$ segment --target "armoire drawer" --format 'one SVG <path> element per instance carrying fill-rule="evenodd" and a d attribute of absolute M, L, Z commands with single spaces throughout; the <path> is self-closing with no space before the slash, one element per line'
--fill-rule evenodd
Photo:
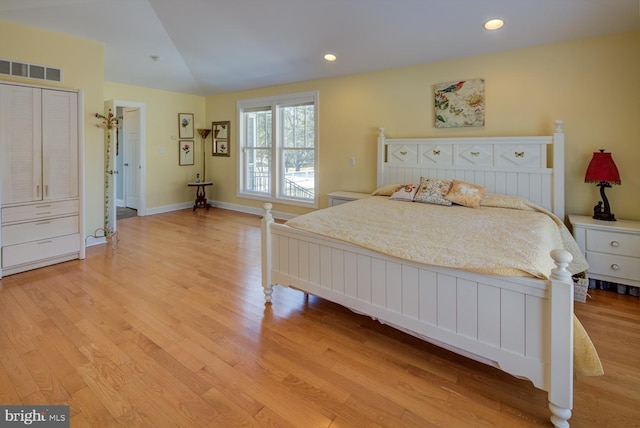
<path fill-rule="evenodd" d="M 11 222 L 29 220 L 35 220 L 41 218 L 74 214 L 79 213 L 79 201 L 75 200 L 69 200 L 50 202 L 43 202 L 34 204 L 6 207 L 2 207 L 2 224 Z"/>
<path fill-rule="evenodd" d="M 51 238 L 64 235 L 77 234 L 79 231 L 79 220 L 77 215 L 67 217 L 57 218 L 24 223 L 7 225 L 2 227 L 2 245 L 5 246 Z"/>
<path fill-rule="evenodd" d="M 73 234 L 71 235 L 61 236 L 53 238 L 2 247 L 2 267 L 5 268 L 22 264 L 48 259 L 74 253 L 80 251 L 80 238 L 79 234 Z"/>

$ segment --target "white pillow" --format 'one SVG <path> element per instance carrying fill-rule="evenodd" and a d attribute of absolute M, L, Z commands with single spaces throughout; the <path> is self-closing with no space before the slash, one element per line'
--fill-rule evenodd
<path fill-rule="evenodd" d="M 408 185 L 403 185 L 392 194 L 390 198 L 392 200 L 407 201 L 412 202 L 415 195 L 418 189 L 417 185 L 410 184 L 406 184 Z"/>

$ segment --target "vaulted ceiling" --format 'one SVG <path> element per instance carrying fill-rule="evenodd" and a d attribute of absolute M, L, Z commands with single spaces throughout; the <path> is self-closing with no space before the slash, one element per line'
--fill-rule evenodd
<path fill-rule="evenodd" d="M 0 19 L 69 34 L 102 42 L 105 47 L 105 77 L 107 81 L 202 95 L 208 95 L 313 79 L 341 76 L 508 50 L 569 40 L 636 30 L 640 28 L 640 3 L 636 0 L 0 0 Z M 485 30 L 482 25 L 488 18 L 501 18 L 506 22 L 502 29 L 492 32 Z M 325 52 L 333 52 L 339 58 L 331 64 L 321 58 Z"/>

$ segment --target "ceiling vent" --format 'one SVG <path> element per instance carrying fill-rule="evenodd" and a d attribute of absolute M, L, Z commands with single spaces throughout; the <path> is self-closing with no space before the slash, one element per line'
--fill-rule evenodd
<path fill-rule="evenodd" d="M 19 62 L 2 59 L 0 59 L 0 76 L 4 75 L 34 79 L 55 82 L 62 82 L 62 69 L 40 65 Z"/>

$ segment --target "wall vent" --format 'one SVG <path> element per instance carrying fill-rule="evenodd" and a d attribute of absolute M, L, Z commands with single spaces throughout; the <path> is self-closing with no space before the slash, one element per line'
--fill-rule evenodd
<path fill-rule="evenodd" d="M 0 75 L 8 75 L 10 74 L 10 70 L 11 62 L 6 60 L 1 60 L 0 58 Z"/>
<path fill-rule="evenodd" d="M 56 82 L 62 82 L 62 69 L 34 64 L 30 64 L 14 61 L 4 59 L 0 59 L 0 76 L 4 75 Z"/>

